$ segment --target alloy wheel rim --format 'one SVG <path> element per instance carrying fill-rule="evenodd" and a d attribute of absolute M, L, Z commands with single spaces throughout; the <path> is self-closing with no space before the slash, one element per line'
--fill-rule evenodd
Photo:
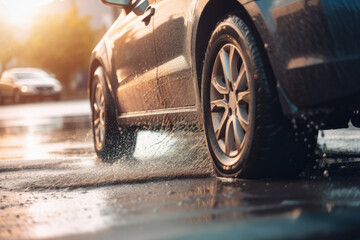
<path fill-rule="evenodd" d="M 101 149 L 103 147 L 105 139 L 105 104 L 103 91 L 102 87 L 100 83 L 98 83 L 95 89 L 95 93 L 93 105 L 94 111 L 94 128 L 95 140 L 97 148 L 97 149 Z"/>
<path fill-rule="evenodd" d="M 248 71 L 240 51 L 237 46 L 230 44 L 225 44 L 220 50 L 217 55 L 214 63 L 211 77 L 210 92 L 210 105 L 212 124 L 217 142 L 220 148 L 230 159 L 219 159 L 224 165 L 231 165 L 236 162 L 235 157 L 239 155 L 245 144 L 249 128 L 250 116 L 249 111 L 251 103 L 250 91 L 247 73 Z"/>

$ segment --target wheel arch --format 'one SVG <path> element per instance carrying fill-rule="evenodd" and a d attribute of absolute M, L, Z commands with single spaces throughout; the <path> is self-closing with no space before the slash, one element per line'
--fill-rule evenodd
<path fill-rule="evenodd" d="M 99 61 L 99 60 L 95 58 L 94 60 L 93 58 L 90 64 L 88 78 L 88 96 L 90 100 L 92 94 L 91 90 L 92 91 L 91 85 L 92 87 L 93 80 L 93 76 L 95 72 L 96 69 L 100 66 L 102 66 L 101 61 Z"/>
<path fill-rule="evenodd" d="M 262 55 L 264 56 L 266 64 L 266 68 L 272 76 L 274 76 L 273 69 L 270 59 L 270 54 L 276 54 L 273 52 L 269 52 L 269 49 L 273 49 L 273 41 L 265 20 L 256 2 L 252 0 L 203 0 L 205 1 L 200 0 L 198 5 L 201 6 L 196 14 L 198 18 L 196 29 L 194 34 L 195 38 L 194 42 L 195 49 L 193 49 L 195 57 L 195 68 L 198 94 L 201 98 L 201 83 L 203 63 L 208 43 L 213 32 L 218 22 L 226 15 L 233 12 L 244 20 L 249 26 L 249 27 L 254 34 L 256 40 L 260 46 L 267 46 L 261 48 Z M 274 82 L 276 85 L 276 81 L 274 78 Z"/>
<path fill-rule="evenodd" d="M 89 100 L 91 100 L 92 92 L 91 93 L 91 88 L 93 81 L 93 77 L 95 72 L 98 67 L 102 67 L 104 70 L 105 80 L 107 89 L 106 90 L 108 94 L 113 107 L 115 107 L 114 111 L 115 111 L 116 116 L 118 116 L 118 112 L 114 94 L 112 90 L 112 88 L 109 77 L 109 69 L 105 66 L 109 66 L 103 61 L 101 57 L 94 52 L 92 55 L 90 63 L 88 79 L 88 94 Z"/>

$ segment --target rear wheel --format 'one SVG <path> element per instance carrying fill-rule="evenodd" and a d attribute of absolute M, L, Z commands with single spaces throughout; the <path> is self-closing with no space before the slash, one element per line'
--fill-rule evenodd
<path fill-rule="evenodd" d="M 247 24 L 236 15 L 229 15 L 226 19 L 222 20 L 217 26 L 211 37 L 206 53 L 203 70 L 202 83 L 202 102 L 205 132 L 208 146 L 217 173 L 222 176 L 248 178 L 285 177 L 297 175 L 304 167 L 308 159 L 312 157 L 316 144 L 317 131 L 298 126 L 294 128 L 289 120 L 283 117 L 276 91 L 275 82 L 270 71 L 266 69 L 268 65 L 261 51 L 261 46 L 255 39 Z"/>
<path fill-rule="evenodd" d="M 107 88 L 105 78 L 105 74 L 102 67 L 98 67 L 94 73 L 92 84 L 91 93 L 92 124 L 95 151 L 100 158 L 105 161 L 111 161 L 124 155 L 131 155 L 135 149 L 136 139 L 136 130 L 132 128 L 124 128 L 120 130 L 116 118 L 115 110 L 109 90 Z"/>

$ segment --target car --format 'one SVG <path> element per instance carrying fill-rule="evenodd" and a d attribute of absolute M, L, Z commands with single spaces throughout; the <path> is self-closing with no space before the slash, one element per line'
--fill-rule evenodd
<path fill-rule="evenodd" d="M 92 52 L 90 63 L 89 91 L 92 113 L 92 126 L 96 154 L 103 160 L 115 158 L 132 148 L 131 142 L 136 136 L 135 126 L 146 125 L 176 124 L 181 122 L 202 124 L 209 152 L 216 172 L 219 176 L 251 179 L 268 178 L 285 178 L 297 176 L 309 162 L 314 161 L 318 130 L 348 127 L 350 118 L 354 126 L 359 126 L 360 67 L 360 5 L 358 0 L 281 0 L 143 0 L 139 1 L 121 0 L 101 0 L 106 4 L 121 8 L 120 15 Z"/>
<path fill-rule="evenodd" d="M 40 69 L 36 68 L 13 68 L 3 72 L 0 78 L 0 103 L 4 100 L 8 98 L 12 99 L 13 103 L 19 103 L 26 99 L 35 98 L 46 98 L 44 97 L 52 98 L 55 100 L 59 100 L 61 96 L 62 90 L 62 86 L 60 82 L 51 75 L 44 71 Z"/>

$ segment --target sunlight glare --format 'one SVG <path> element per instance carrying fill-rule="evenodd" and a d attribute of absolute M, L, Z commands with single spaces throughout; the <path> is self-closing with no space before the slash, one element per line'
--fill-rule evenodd
<path fill-rule="evenodd" d="M 8 24 L 21 25 L 26 24 L 30 24 L 38 12 L 39 8 L 43 5 L 51 3 L 54 0 L 0 0 L 0 5 L 3 5 L 6 9 L 5 14 L 8 15 L 4 18 L 10 23 Z"/>

